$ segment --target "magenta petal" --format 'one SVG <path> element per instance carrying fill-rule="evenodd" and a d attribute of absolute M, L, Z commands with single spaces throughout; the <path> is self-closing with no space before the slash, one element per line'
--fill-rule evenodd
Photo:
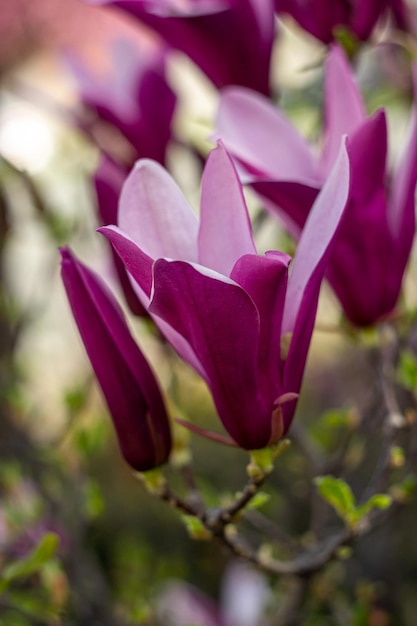
<path fill-rule="evenodd" d="M 97 275 L 80 263 L 68 248 L 61 251 L 62 257 L 62 276 L 71 308 L 87 353 L 108 405 L 124 458 L 137 472 L 151 469 L 167 461 L 171 449 L 171 438 L 169 422 L 163 400 L 156 380 L 147 362 L 131 336 L 121 311 L 113 297 Z"/>
<path fill-rule="evenodd" d="M 300 239 L 289 280 L 285 305 L 282 329 L 282 334 L 288 334 L 292 337 L 284 371 L 284 392 L 298 392 L 301 382 L 314 322 L 321 282 L 331 250 L 342 222 L 350 190 L 350 165 L 345 140 L 342 145 L 335 165 L 314 204 Z"/>
<path fill-rule="evenodd" d="M 155 259 L 159 257 L 181 258 L 185 260 L 197 261 L 198 255 L 197 249 L 198 221 L 196 216 L 176 184 L 168 173 L 159 163 L 146 159 L 141 159 L 137 163 L 124 184 L 120 199 L 118 225 L 139 247 L 146 254 Z"/>
<path fill-rule="evenodd" d="M 207 271 L 202 267 L 179 261 L 158 260 L 154 268 L 154 294 L 149 311 L 165 320 L 183 336 L 191 346 L 207 372 L 209 386 L 220 418 L 231 437 L 243 448 L 252 449 L 265 447 L 270 439 L 272 406 L 270 400 L 263 398 L 259 386 L 258 365 L 259 315 L 251 297 L 237 284 L 214 272 Z"/>
<path fill-rule="evenodd" d="M 269 69 L 275 28 L 273 0 L 203 0 L 188 3 L 168 2 L 160 0 L 88 0 L 93 4 L 112 4 L 126 11 L 157 32 L 168 45 L 185 53 L 207 76 L 218 88 L 231 84 L 241 84 L 269 94 Z"/>
<path fill-rule="evenodd" d="M 104 73 L 91 72 L 86 65 L 75 56 L 67 56 L 67 62 L 78 83 L 81 99 L 86 106 L 95 111 L 99 119 L 113 125 L 130 143 L 135 148 L 136 158 L 141 157 L 153 158 L 164 163 L 167 145 L 171 137 L 171 124 L 177 98 L 165 79 L 166 50 L 158 43 L 137 45 L 127 38 L 111 40 L 110 49 L 111 70 Z"/>
<path fill-rule="evenodd" d="M 221 139 L 229 153 L 247 167 L 254 175 L 254 180 L 261 179 L 290 180 L 313 185 L 317 180 L 316 166 L 309 145 L 292 125 L 267 98 L 247 89 L 235 87 L 230 87 L 222 91 L 216 123 L 216 137 Z"/>
<path fill-rule="evenodd" d="M 386 161 L 387 157 L 387 124 L 384 110 L 379 110 L 362 124 L 349 138 L 349 157 L 350 155 L 352 185 L 351 194 L 353 198 L 360 199 L 360 204 L 366 203 L 374 194 L 377 187 L 384 188 L 385 184 Z M 354 218 L 360 220 L 360 206 Z M 350 210 L 347 215 L 347 219 L 351 218 Z"/>
<path fill-rule="evenodd" d="M 287 284 L 288 267 L 291 260 L 289 256 L 279 252 L 269 252 L 265 257 L 250 255 L 243 256 L 237 262 L 232 271 L 231 278 L 237 282 L 252 298 L 260 315 L 260 328 L 258 358 L 259 367 L 265 388 L 264 392 L 275 400 L 281 385 L 281 361 L 280 357 L 281 347 L 281 323 L 283 314 Z M 274 395 L 273 389 L 277 390 Z"/>
<path fill-rule="evenodd" d="M 251 184 L 251 186 L 263 200 L 265 208 L 271 212 L 279 216 L 280 220 L 291 235 L 298 239 L 308 217 L 311 208 L 320 190 L 320 186 L 307 186 L 296 182 L 276 181 L 261 181 Z"/>
<path fill-rule="evenodd" d="M 366 118 L 366 112 L 362 98 L 352 70 L 344 53 L 339 46 L 333 45 L 326 59 L 325 68 L 325 121 L 324 148 L 319 170 L 324 178 L 331 169 L 339 151 L 341 138 L 344 134 L 351 135 Z"/>
<path fill-rule="evenodd" d="M 153 260 L 139 248 L 139 246 L 125 234 L 122 230 L 115 226 L 105 226 L 97 230 L 102 234 L 110 241 L 123 263 L 126 269 L 135 280 L 148 298 L 150 297 L 152 282 L 152 268 Z"/>
<path fill-rule="evenodd" d="M 152 272 L 153 260 L 149 257 L 122 231 L 114 226 L 110 226 L 97 229 L 110 240 L 126 269 L 134 280 L 133 286 L 144 307 L 148 310 L 152 286 Z M 197 370 L 203 378 L 207 377 L 203 367 L 196 357 L 192 349 L 182 336 L 177 333 L 174 329 L 162 320 L 156 319 L 155 322 L 162 333 L 173 346 L 184 360 Z"/>
<path fill-rule="evenodd" d="M 217 148 L 211 151 L 205 166 L 202 180 L 200 226 L 199 235 L 199 264 L 209 267 L 225 275 L 229 275 L 232 268 L 237 259 L 245 254 L 256 254 L 248 212 L 241 185 L 231 160 L 223 147 L 220 143 Z"/>

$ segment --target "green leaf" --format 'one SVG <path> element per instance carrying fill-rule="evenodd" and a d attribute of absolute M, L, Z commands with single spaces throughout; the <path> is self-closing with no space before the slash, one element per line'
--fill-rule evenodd
<path fill-rule="evenodd" d="M 85 500 L 86 513 L 89 519 L 96 519 L 101 516 L 104 511 L 105 505 L 102 493 L 98 484 L 98 483 L 92 480 L 89 480 L 86 485 Z"/>
<path fill-rule="evenodd" d="M 314 481 L 322 498 L 332 506 L 340 517 L 346 521 L 351 513 L 355 510 L 355 501 L 353 493 L 349 485 L 344 480 L 328 475 L 315 478 Z"/>
<path fill-rule="evenodd" d="M 59 541 L 58 535 L 49 531 L 43 537 L 37 545 L 24 557 L 6 566 L 3 570 L 0 580 L 0 593 L 3 593 L 13 581 L 26 577 L 40 570 L 42 566 L 53 558 L 57 549 Z"/>
<path fill-rule="evenodd" d="M 201 520 L 191 515 L 183 515 L 182 518 L 185 525 L 188 533 L 191 538 L 198 540 L 208 540 L 212 538 L 212 533 L 206 528 Z"/>
<path fill-rule="evenodd" d="M 268 493 L 259 491 L 261 492 L 256 493 L 252 499 L 251 499 L 246 507 L 246 508 L 253 509 L 258 509 L 265 505 L 270 499 L 271 497 Z"/>
<path fill-rule="evenodd" d="M 377 508 L 383 510 L 387 509 L 391 505 L 392 501 L 392 497 L 387 494 L 375 494 L 364 504 L 356 509 L 353 516 L 352 523 L 356 523 L 369 513 L 372 509 Z"/>
<path fill-rule="evenodd" d="M 410 350 L 406 349 L 401 352 L 397 369 L 397 378 L 400 384 L 407 390 L 414 391 L 417 389 L 417 359 L 415 354 Z"/>

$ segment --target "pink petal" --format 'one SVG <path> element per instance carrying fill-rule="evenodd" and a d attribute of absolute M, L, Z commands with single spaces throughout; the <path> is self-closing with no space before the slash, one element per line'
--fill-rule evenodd
<path fill-rule="evenodd" d="M 251 90 L 237 87 L 229 87 L 222 91 L 216 124 L 216 137 L 220 138 L 229 152 L 248 167 L 256 180 L 260 176 L 277 180 L 289 180 L 311 184 L 317 181 L 316 166 L 309 146 L 290 123 L 268 99 Z"/>
<path fill-rule="evenodd" d="M 323 178 L 329 173 L 338 154 L 342 135 L 350 135 L 366 118 L 366 113 L 361 95 L 351 67 L 343 51 L 337 45 L 333 45 L 326 59 L 325 66 L 325 121 L 324 148 L 320 166 L 320 170 Z"/>
<path fill-rule="evenodd" d="M 126 181 L 121 194 L 119 205 L 119 226 L 138 246 L 145 254 L 154 259 L 161 257 L 179 258 L 192 261 L 197 261 L 197 248 L 198 220 L 176 184 L 163 167 L 157 162 L 142 158 L 135 166 Z"/>
<path fill-rule="evenodd" d="M 201 196 L 201 207 L 199 241 L 199 263 L 228 276 L 232 268 L 238 258 L 246 254 L 256 254 L 248 212 L 243 194 L 242 187 L 230 158 L 221 144 L 210 153 L 203 174 Z"/>
<path fill-rule="evenodd" d="M 284 391 L 298 392 L 300 386 L 314 323 L 321 282 L 326 266 L 327 261 L 343 218 L 350 190 L 350 168 L 348 154 L 346 148 L 346 140 L 344 140 L 334 167 L 313 206 L 299 242 L 288 285 L 282 327 L 283 335 L 290 333 L 292 337 L 284 371 L 285 380 Z"/>

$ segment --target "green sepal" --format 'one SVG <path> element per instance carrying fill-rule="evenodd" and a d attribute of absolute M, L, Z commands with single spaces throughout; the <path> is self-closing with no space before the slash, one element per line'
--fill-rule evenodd
<path fill-rule="evenodd" d="M 159 495 L 163 490 L 166 484 L 165 478 L 163 472 L 162 468 L 157 468 L 144 472 L 136 472 L 135 474 L 138 478 L 144 485 L 149 493 L 156 495 Z"/>
<path fill-rule="evenodd" d="M 269 474 L 273 471 L 275 459 L 288 448 L 291 442 L 289 439 L 283 439 L 270 446 L 260 450 L 254 450 L 250 452 L 250 462 L 247 468 L 248 475 L 255 480 Z"/>

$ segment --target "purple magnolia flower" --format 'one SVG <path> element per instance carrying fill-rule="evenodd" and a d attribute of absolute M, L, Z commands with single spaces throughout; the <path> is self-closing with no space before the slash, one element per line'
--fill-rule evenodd
<path fill-rule="evenodd" d="M 166 50 L 156 43 L 144 43 L 140 46 L 126 38 L 113 41 L 111 49 L 111 64 L 110 71 L 100 74 L 91 70 L 79 59 L 73 55 L 67 55 L 67 62 L 78 83 L 82 102 L 97 115 L 98 121 L 105 122 L 115 127 L 131 145 L 131 164 L 138 158 L 149 157 L 164 163 L 167 146 L 172 136 L 171 126 L 176 102 L 176 96 L 168 84 L 165 76 Z"/>
<path fill-rule="evenodd" d="M 196 0 L 89 0 L 90 4 L 107 5 L 115 5 L 128 12 L 158 33 L 170 46 L 183 52 L 197 65 L 218 88 L 232 84 L 237 84 L 249 87 L 266 94 L 269 94 L 269 73 L 272 47 L 275 29 L 273 0 Z"/>
<path fill-rule="evenodd" d="M 415 231 L 415 203 L 414 196 L 417 178 L 417 140 L 416 103 L 414 107 L 408 143 L 395 170 L 387 173 L 387 129 L 385 111 L 379 110 L 371 117 L 367 117 L 359 91 L 345 57 L 339 48 L 333 47 L 326 61 L 325 72 L 325 123 L 322 153 L 318 158 L 290 123 L 270 102 L 252 91 L 236 88 L 224 89 L 218 114 L 217 131 L 229 151 L 236 159 L 244 180 L 251 183 L 264 198 L 266 206 L 281 216 L 290 231 L 297 239 L 301 234 L 315 198 L 326 180 L 335 158 L 342 133 L 349 135 L 352 183 L 346 217 L 331 255 L 326 274 L 350 321 L 357 326 L 371 325 L 393 310 L 397 302 Z"/>
<path fill-rule="evenodd" d="M 119 204 L 119 225 L 100 229 L 113 244 L 135 282 L 137 293 L 160 329 L 182 358 L 196 369 L 206 381 L 211 392 L 221 421 L 234 442 L 246 449 L 262 448 L 279 439 L 288 428 L 294 412 L 314 323 L 320 285 L 326 261 L 344 210 L 349 188 L 349 166 L 345 148 L 341 153 L 311 213 L 289 273 L 290 257 L 280 252 L 268 252 L 263 256 L 257 255 L 242 189 L 234 167 L 223 146 L 219 145 L 209 156 L 202 179 L 200 222 L 167 172 L 155 162 L 148 160 L 139 161 L 124 185 Z"/>
<path fill-rule="evenodd" d="M 162 589 L 156 603 L 156 615 L 160 624 L 166 626 L 188 626 L 195 623 L 201 626 L 261 626 L 265 623 L 264 616 L 265 609 L 268 598 L 268 587 L 266 577 L 236 559 L 229 564 L 222 580 L 220 600 L 218 604 L 193 586 L 182 581 L 169 581 Z"/>
<path fill-rule="evenodd" d="M 276 9 L 278 13 L 288 13 L 306 31 L 325 43 L 334 41 L 336 28 L 345 27 L 358 39 L 364 41 L 368 39 L 378 20 L 386 12 L 389 0 L 275 0 Z"/>
<path fill-rule="evenodd" d="M 106 400 L 118 438 L 121 451 L 126 461 L 137 471 L 146 471 L 161 465 L 168 459 L 171 449 L 171 437 L 169 421 L 159 387 L 147 362 L 132 337 L 119 306 L 100 278 L 80 262 L 69 249 L 62 249 L 61 253 L 62 257 L 62 277 L 74 318 L 93 368 Z"/>
<path fill-rule="evenodd" d="M 111 68 L 109 73 L 94 73 L 77 57 L 68 55 L 66 60 L 78 82 L 81 98 L 85 106 L 96 114 L 93 120 L 80 118 L 79 125 L 100 142 L 97 126 L 104 122 L 116 128 L 120 132 L 119 142 L 111 136 L 111 143 L 101 145 L 103 152 L 99 166 L 93 181 L 96 193 L 98 218 L 100 225 L 116 222 L 117 216 L 118 197 L 123 183 L 127 175 L 126 162 L 130 165 L 139 157 L 149 157 L 164 163 L 168 144 L 172 136 L 171 126 L 176 100 L 175 95 L 167 83 L 165 75 L 166 51 L 158 43 L 142 41 L 140 46 L 126 38 L 113 40 L 111 51 Z M 124 268 L 117 255 L 113 252 L 113 259 L 117 275 L 129 307 L 134 314 L 143 315 L 144 311 L 132 289 Z M 124 151 L 122 160 L 115 147 L 120 145 L 120 139 L 128 143 L 129 149 Z M 106 152 L 126 163 L 118 165 Z"/>

